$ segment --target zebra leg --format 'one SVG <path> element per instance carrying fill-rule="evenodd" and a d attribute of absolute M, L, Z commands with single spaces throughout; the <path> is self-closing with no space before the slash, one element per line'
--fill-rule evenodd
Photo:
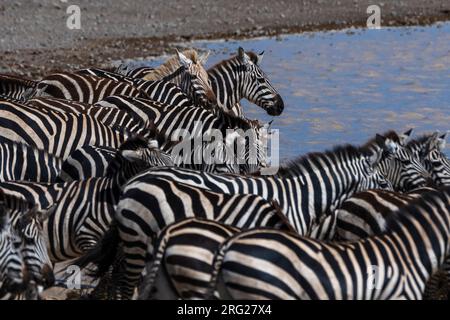
<path fill-rule="evenodd" d="M 155 250 L 156 254 L 153 260 L 148 261 L 146 264 L 146 269 L 147 273 L 144 278 L 139 288 L 138 300 L 146 300 L 150 299 L 155 288 L 155 281 L 157 277 L 160 270 L 162 261 L 165 253 L 167 244 L 171 235 L 171 228 L 169 227 L 161 232 L 155 245 Z"/>

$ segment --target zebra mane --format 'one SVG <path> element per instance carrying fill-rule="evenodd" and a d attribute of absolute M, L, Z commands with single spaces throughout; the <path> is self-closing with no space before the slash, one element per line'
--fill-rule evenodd
<path fill-rule="evenodd" d="M 171 73 L 167 75 L 160 79 L 162 81 L 170 82 L 172 80 L 184 72 L 185 72 L 185 67 L 183 66 L 178 66 L 180 67 Z M 145 80 L 148 81 L 152 81 L 150 80 Z"/>
<path fill-rule="evenodd" d="M 173 55 L 173 56 L 160 66 L 155 68 L 152 72 L 146 75 L 143 79 L 149 81 L 153 81 L 160 80 L 165 77 L 170 75 L 173 73 L 181 66 L 177 55 Z M 181 53 L 191 60 L 195 64 L 197 64 L 199 60 L 197 51 L 193 49 L 187 49 Z"/>
<path fill-rule="evenodd" d="M 237 63 L 238 61 L 238 65 L 242 65 L 242 63 L 237 54 L 227 59 L 225 59 L 217 63 L 208 69 L 208 70 L 212 70 L 217 68 L 223 65 L 228 64 L 228 62 L 235 60 Z M 257 64 L 258 60 L 258 55 L 255 53 L 251 51 L 245 51 L 246 54 L 254 64 Z"/>
<path fill-rule="evenodd" d="M 366 157 L 370 156 L 372 152 L 370 149 L 365 146 L 361 147 L 356 147 L 350 144 L 337 146 L 330 150 L 323 152 L 314 152 L 308 153 L 293 160 L 289 161 L 285 164 L 281 166 L 278 171 L 278 176 L 283 177 L 292 176 L 293 174 L 297 174 L 299 170 L 303 167 L 309 167 L 312 162 L 317 164 L 317 160 L 328 158 L 331 158 L 340 162 L 340 159 L 350 159 Z"/>
<path fill-rule="evenodd" d="M 396 143 L 400 143 L 400 138 L 398 134 L 393 130 L 390 130 L 386 132 L 381 135 L 395 142 Z M 374 145 L 378 145 L 379 147 L 379 144 L 376 139 L 378 138 L 374 137 L 373 138 L 367 141 L 363 146 L 369 148 Z"/>
<path fill-rule="evenodd" d="M 421 136 L 417 138 L 410 141 L 407 145 L 407 146 L 410 150 L 414 150 L 417 148 L 421 148 L 426 145 L 427 145 L 430 140 L 433 136 L 433 133 L 428 133 L 430 134 L 424 134 Z"/>

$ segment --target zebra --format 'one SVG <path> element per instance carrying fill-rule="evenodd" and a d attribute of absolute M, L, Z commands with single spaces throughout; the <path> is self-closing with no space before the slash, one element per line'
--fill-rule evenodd
<path fill-rule="evenodd" d="M 443 152 L 446 145 L 447 132 L 442 134 L 436 132 L 432 134 L 427 134 L 417 139 L 410 141 L 407 146 L 415 156 L 420 158 L 425 168 L 429 172 L 434 183 L 441 186 L 450 185 L 450 161 Z"/>
<path fill-rule="evenodd" d="M 87 145 L 79 148 L 72 152 L 62 165 L 58 176 L 59 180 L 67 182 L 81 180 L 94 177 L 101 177 L 105 176 L 109 165 L 114 159 L 117 150 L 113 148 Z"/>
<path fill-rule="evenodd" d="M 152 73 L 155 69 L 152 67 L 144 66 L 146 67 L 131 68 L 125 64 L 121 64 L 116 68 L 114 72 L 124 75 L 126 77 L 141 79 L 147 75 L 147 74 Z"/>
<path fill-rule="evenodd" d="M 40 183 L 13 182 L 1 183 L 0 188 L 5 194 L 16 196 L 35 204 L 40 208 L 55 205 L 54 209 L 45 222 L 43 229 L 46 236 L 49 255 L 52 262 L 59 262 L 79 257 L 83 253 L 91 248 L 107 229 L 114 215 L 114 210 L 120 194 L 122 185 L 138 172 L 144 169 L 158 161 L 159 152 L 152 137 L 134 136 L 122 144 L 116 154 L 115 161 L 110 164 L 110 173 L 108 177 L 87 179 L 87 180 L 65 183 L 44 184 Z"/>
<path fill-rule="evenodd" d="M 398 210 L 419 198 L 425 193 L 435 190 L 431 188 L 420 188 L 406 194 L 396 192 L 381 190 L 370 190 L 356 194 L 344 201 L 340 208 L 336 210 L 336 237 L 341 240 L 349 241 L 353 241 L 379 234 L 387 230 L 389 218 L 396 215 Z M 439 274 L 432 277 L 427 285 L 425 297 L 433 296 L 439 289 Z M 450 281 L 450 255 L 443 266 L 443 271 Z"/>
<path fill-rule="evenodd" d="M 277 204 L 273 201 L 269 201 L 257 195 L 251 194 L 237 194 L 233 195 L 221 193 L 217 193 L 187 185 L 179 184 L 174 185 L 169 181 L 160 178 L 154 182 L 154 187 L 160 190 L 168 190 L 176 188 L 176 193 L 167 192 L 167 197 L 164 201 L 179 207 L 169 215 L 159 217 L 155 220 L 142 220 L 141 224 L 147 233 L 155 235 L 157 231 L 169 224 L 178 220 L 193 216 L 217 220 L 223 223 L 241 228 L 249 228 L 268 225 L 290 228 L 289 224 Z M 100 265 L 100 270 L 105 271 L 111 262 L 107 257 L 115 257 L 123 255 L 122 260 L 125 264 L 119 264 L 115 271 L 120 270 L 121 275 L 113 274 L 112 278 L 116 280 L 115 284 L 116 290 L 114 296 L 124 299 L 129 299 L 141 274 L 135 274 L 123 273 L 128 270 L 122 268 L 129 266 L 126 261 L 127 254 L 126 243 L 122 243 L 117 231 L 111 236 L 107 237 L 108 241 L 81 258 L 77 263 L 82 267 L 93 262 Z M 136 242 L 127 249 L 134 251 L 138 248 L 142 248 L 143 244 Z M 145 198 L 140 199 L 145 202 L 150 201 L 155 197 L 145 193 Z M 185 197 L 188 203 L 182 203 Z M 108 243 L 118 243 L 118 245 L 112 245 Z M 116 230 L 117 230 L 117 221 L 115 220 Z M 96 275 L 102 276 L 102 273 Z M 133 265 L 133 269 L 137 266 Z"/>
<path fill-rule="evenodd" d="M 222 196 L 253 194 L 258 195 L 269 201 L 274 200 L 278 202 L 284 215 L 298 233 L 308 235 L 315 226 L 325 216 L 330 215 L 341 202 L 355 192 L 372 188 L 392 188 L 385 178 L 374 169 L 383 149 L 374 152 L 365 148 L 358 148 L 348 145 L 323 153 L 315 153 L 309 154 L 294 161 L 287 166 L 280 168 L 278 175 L 255 177 L 250 176 L 218 175 L 178 168 L 159 168 L 159 170 L 147 170 L 131 179 L 124 188 L 116 210 L 116 216 L 120 239 L 123 244 L 124 258 L 129 285 L 123 296 L 128 297 L 136 284 L 143 267 L 146 255 L 154 252 L 150 239 L 169 223 L 186 216 L 201 216 L 220 221 L 214 213 L 224 206 L 217 206 L 218 200 L 207 201 L 207 196 L 199 197 L 199 191 L 206 195 L 209 190 Z"/>
<path fill-rule="evenodd" d="M 128 132 L 137 134 L 152 122 L 148 117 L 136 117 L 129 115 L 127 111 L 118 108 L 114 106 L 101 106 L 101 107 L 84 103 L 69 100 L 54 98 L 40 98 L 34 98 L 29 100 L 24 104 L 28 107 L 32 107 L 41 111 L 53 111 L 59 113 L 66 113 L 79 115 L 80 114 L 85 114 L 96 119 L 106 125 L 116 130 L 125 130 Z"/>
<path fill-rule="evenodd" d="M 0 137 L 0 181 L 21 180 L 39 182 L 55 182 L 59 176 L 62 165 L 62 160 L 42 150 L 20 143 L 15 142 L 1 136 Z"/>
<path fill-rule="evenodd" d="M 98 145 L 118 148 L 123 141 L 130 135 L 124 128 L 117 128 L 120 130 L 115 130 L 92 116 L 84 114 L 63 113 L 52 111 L 46 111 L 35 108 L 8 102 L 0 102 L 0 131 L 2 136 L 16 142 L 24 143 L 42 150 L 46 150 L 49 153 L 64 160 L 68 157 L 71 152 L 84 145 Z"/>
<path fill-rule="evenodd" d="M 383 175 L 389 180 L 396 191 L 406 192 L 418 188 L 422 187 L 431 182 L 430 176 L 428 172 L 424 167 L 420 159 L 407 145 L 413 130 L 411 128 L 402 134 L 398 134 L 394 131 L 389 131 L 382 135 L 377 135 L 366 143 L 366 147 L 370 148 L 373 147 L 378 148 L 379 144 L 386 140 L 391 144 L 391 150 L 384 153 L 378 165 L 378 168 Z"/>
<path fill-rule="evenodd" d="M 215 258 L 214 271 L 210 287 L 209 297 L 213 296 L 214 290 L 218 288 L 222 295 L 236 299 L 372 299 L 421 299 L 427 282 L 431 275 L 441 267 L 445 258 L 450 252 L 450 188 L 426 193 L 422 197 L 399 211 L 396 217 L 389 221 L 389 231 L 368 238 L 346 243 L 330 243 L 272 229 L 257 229 L 241 232 L 225 241 Z"/>
<path fill-rule="evenodd" d="M 16 234 L 9 217 L 5 212 L 1 206 L 0 217 L 0 300 L 4 297 L 8 298 L 10 293 L 15 293 L 23 290 L 25 281 L 23 261 L 20 250 L 21 239 Z"/>
<path fill-rule="evenodd" d="M 171 282 L 177 293 L 177 297 L 184 299 L 198 299 L 204 297 L 207 291 L 213 268 L 213 258 L 221 243 L 242 229 L 227 225 L 214 221 L 195 218 L 188 218 L 177 222 L 173 223 L 162 230 L 155 242 L 155 257 L 151 262 L 147 264 L 147 273 L 142 282 L 139 292 L 139 299 L 147 299 L 153 288 L 162 264 Z M 277 222 L 278 226 L 272 223 L 264 225 L 267 227 L 279 228 L 283 230 L 293 230 L 289 223 L 281 224 Z M 285 217 L 283 216 L 280 211 L 280 217 Z M 275 208 L 278 206 L 274 203 Z"/>
<path fill-rule="evenodd" d="M 25 101 L 29 95 L 30 91 L 34 90 L 36 83 L 32 80 L 27 79 L 15 76 L 5 75 L 0 74 L 0 96 L 5 97 L 3 98 L 19 101 Z"/>
<path fill-rule="evenodd" d="M 35 285 L 41 285 L 45 288 L 52 286 L 54 282 L 54 278 L 52 264 L 49 258 L 45 241 L 42 230 L 42 225 L 51 210 L 40 212 L 34 207 L 25 202 L 14 197 L 6 196 L 0 193 L 1 197 L 0 204 L 1 215 L 8 218 L 15 236 L 16 245 L 23 263 L 21 267 L 24 279 L 22 285 L 16 290 L 22 291 L 31 286 L 31 282 Z M 17 297 L 15 290 L 7 290 L 4 293 L 1 289 L 0 299 L 11 299 Z"/>
<path fill-rule="evenodd" d="M 224 108 L 224 110 L 234 115 L 239 117 L 243 115 L 242 106 L 238 103 L 243 97 L 248 100 L 264 109 L 269 115 L 276 116 L 280 115 L 284 109 L 284 102 L 280 95 L 273 87 L 270 83 L 267 77 L 260 67 L 264 52 L 257 54 L 250 52 L 245 52 L 243 48 L 239 47 L 237 54 L 235 57 L 223 61 L 210 68 L 207 70 L 212 88 L 217 98 L 220 107 Z"/>
<path fill-rule="evenodd" d="M 2 197 L 0 204 L 3 208 L 8 213 L 12 223 L 18 235 L 22 240 L 21 251 L 22 257 L 28 273 L 28 278 L 36 283 L 45 287 L 51 287 L 54 283 L 54 277 L 52 263 L 49 257 L 46 244 L 46 240 L 43 234 L 43 225 L 48 216 L 52 214 L 53 206 L 40 211 L 38 207 L 33 204 L 16 197 L 0 193 Z"/>
<path fill-rule="evenodd" d="M 202 108 L 192 107 L 174 107 L 159 105 L 145 99 L 114 96 L 104 100 L 100 105 L 111 107 L 118 107 L 119 109 L 128 111 L 131 115 L 142 120 L 149 119 L 154 120 L 155 124 L 160 132 L 166 136 L 171 141 L 179 141 L 179 138 L 187 139 L 202 138 L 214 130 L 219 130 L 223 137 L 231 137 L 227 131 L 229 129 L 240 129 L 252 136 L 258 159 L 248 166 L 250 160 L 243 154 L 243 165 L 233 168 L 227 165 L 224 170 L 228 172 L 251 172 L 255 171 L 264 165 L 265 159 L 264 142 L 267 138 L 269 124 L 264 125 L 255 120 L 250 120 L 233 116 L 220 110 L 211 111 Z M 204 166 L 204 162 L 202 162 L 202 167 L 190 167 L 203 170 L 214 171 L 216 167 L 209 168 Z M 199 149 L 191 148 L 192 153 L 199 152 Z M 167 149 L 161 148 L 167 152 L 171 152 L 172 148 Z M 237 159 L 232 159 L 232 162 L 237 163 Z M 179 133 L 184 133 L 180 138 Z M 253 149 L 245 148 L 246 151 Z M 226 144 L 227 140 L 222 142 Z"/>
<path fill-rule="evenodd" d="M 208 80 L 208 76 L 201 63 L 201 58 L 197 58 L 197 53 L 194 51 L 189 51 L 191 58 L 187 58 L 184 54 L 177 52 L 178 56 L 170 59 L 160 68 L 164 70 L 164 75 L 156 79 L 151 80 L 131 78 L 112 72 L 95 68 L 83 69 L 75 72 L 78 74 L 90 75 L 109 79 L 120 82 L 125 82 L 144 92 L 149 99 L 175 106 L 202 106 L 208 108 L 212 108 L 216 107 L 217 101 Z"/>
<path fill-rule="evenodd" d="M 186 93 L 177 85 L 170 81 L 181 74 L 185 74 L 185 68 L 181 66 L 178 70 L 162 79 L 157 81 L 148 81 L 141 79 L 130 78 L 122 75 L 96 68 L 89 68 L 76 71 L 77 74 L 93 75 L 99 77 L 106 78 L 121 82 L 125 82 L 143 91 L 147 95 L 147 99 L 157 102 L 173 106 L 179 106 L 183 107 L 188 106 L 194 106 L 194 100 L 197 99 L 202 100 L 203 102 L 207 100 L 205 91 L 194 77 L 185 75 L 183 80 L 188 82 L 182 86 L 186 89 Z M 191 92 L 191 96 L 187 95 Z"/>
<path fill-rule="evenodd" d="M 120 94 L 129 96 L 146 98 L 148 97 L 144 92 L 125 82 L 120 82 L 110 79 L 89 75 L 66 72 L 62 72 L 47 76 L 37 83 L 35 91 L 31 97 L 49 96 L 63 99 L 70 100 L 92 104 L 101 100 L 111 95 Z"/>

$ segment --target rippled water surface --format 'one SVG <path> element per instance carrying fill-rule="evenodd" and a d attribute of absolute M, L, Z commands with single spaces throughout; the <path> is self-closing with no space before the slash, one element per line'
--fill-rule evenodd
<path fill-rule="evenodd" d="M 353 30 L 311 33 L 237 41 L 197 41 L 186 45 L 212 51 L 207 66 L 211 65 L 234 54 L 240 45 L 246 50 L 265 51 L 262 67 L 285 100 L 285 111 L 281 116 L 274 118 L 274 127 L 280 130 L 281 158 L 290 158 L 309 151 L 321 151 L 336 144 L 349 143 L 359 144 L 364 142 L 375 134 L 391 129 L 404 130 L 414 126 L 416 133 L 438 129 L 443 131 L 450 129 L 450 22 L 429 27 L 393 28 L 377 30 Z M 267 121 L 273 119 L 255 105 L 244 103 L 246 116 Z"/>

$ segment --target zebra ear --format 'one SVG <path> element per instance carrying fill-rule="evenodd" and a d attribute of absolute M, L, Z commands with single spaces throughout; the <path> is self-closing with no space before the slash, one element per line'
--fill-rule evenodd
<path fill-rule="evenodd" d="M 208 51 L 200 56 L 198 60 L 200 64 L 204 65 L 206 62 L 210 54 L 210 50 L 208 50 Z"/>
<path fill-rule="evenodd" d="M 143 154 L 142 150 L 121 150 L 121 155 L 127 160 L 133 162 L 138 161 L 142 159 Z"/>
<path fill-rule="evenodd" d="M 410 138 L 412 134 L 413 130 L 413 128 L 412 128 L 407 131 L 403 133 L 399 136 L 399 139 L 400 145 L 405 146 L 408 141 Z"/>
<path fill-rule="evenodd" d="M 247 55 L 242 47 L 239 47 L 238 52 L 238 56 L 242 63 L 246 64 L 249 63 L 250 59 L 248 55 Z"/>
<path fill-rule="evenodd" d="M 257 65 L 260 65 L 264 56 L 264 51 L 261 52 L 261 53 L 257 55 Z"/>
<path fill-rule="evenodd" d="M 192 64 L 193 62 L 182 53 L 177 50 L 177 54 L 179 59 L 180 65 L 184 66 L 185 68 L 189 68 Z"/>
<path fill-rule="evenodd" d="M 377 134 L 376 137 L 376 141 L 383 151 L 386 151 L 390 153 L 395 153 L 398 149 L 398 144 L 396 143 L 391 139 L 381 135 Z"/>
<path fill-rule="evenodd" d="M 441 151 L 443 151 L 445 149 L 446 143 L 446 139 L 448 135 L 449 132 L 448 131 L 443 134 L 438 136 L 437 141 L 437 148 Z"/>

